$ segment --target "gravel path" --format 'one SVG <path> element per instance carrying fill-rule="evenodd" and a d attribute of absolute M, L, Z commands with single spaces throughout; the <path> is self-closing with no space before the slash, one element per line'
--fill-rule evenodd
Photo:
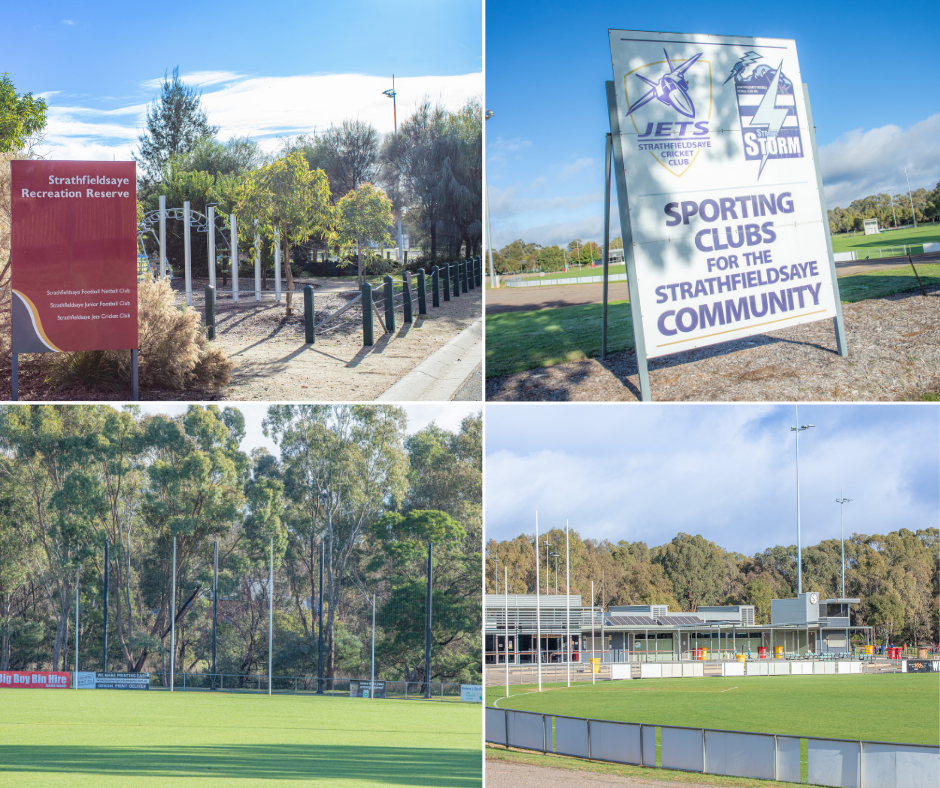
<path fill-rule="evenodd" d="M 650 375 L 653 400 L 760 401 L 893 401 L 909 399 L 940 385 L 940 287 L 928 288 L 928 298 L 915 291 L 843 305 L 849 355 L 842 359 L 836 351 L 832 321 L 821 321 L 650 360 Z M 604 362 L 594 358 L 487 379 L 486 399 L 497 401 L 636 401 L 639 395 L 636 354 L 632 349 L 610 355 Z"/>
<path fill-rule="evenodd" d="M 521 786 L 535 785 L 541 788 L 594 788 L 594 786 L 646 786 L 650 788 L 701 788 L 701 783 L 675 782 L 642 777 L 627 777 L 588 771 L 576 771 L 552 767 L 512 763 L 496 759 L 487 758 L 485 764 L 485 781 L 487 788 L 517 788 Z"/>

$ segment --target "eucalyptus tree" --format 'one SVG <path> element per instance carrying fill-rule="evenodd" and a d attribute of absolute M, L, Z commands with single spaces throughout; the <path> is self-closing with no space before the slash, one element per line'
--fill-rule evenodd
<path fill-rule="evenodd" d="M 264 432 L 279 445 L 286 497 L 292 510 L 286 520 L 298 536 L 309 544 L 311 559 L 315 552 L 314 544 L 323 540 L 327 589 L 326 656 L 324 676 L 333 676 L 336 659 L 336 624 L 344 589 L 359 565 L 364 538 L 374 523 L 405 496 L 407 488 L 408 459 L 404 447 L 406 416 L 401 407 L 381 405 L 272 405 L 264 421 Z M 314 582 L 310 560 L 311 588 Z"/>

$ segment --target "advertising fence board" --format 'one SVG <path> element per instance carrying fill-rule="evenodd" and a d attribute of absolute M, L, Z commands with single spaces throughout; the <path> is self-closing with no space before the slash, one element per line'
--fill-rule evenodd
<path fill-rule="evenodd" d="M 773 735 L 766 735 L 705 730 L 705 750 L 706 756 L 705 769 L 706 773 L 761 779 L 775 780 L 775 743 Z"/>
<path fill-rule="evenodd" d="M 11 241 L 12 313 L 12 349 L 13 353 L 91 350 L 134 349 L 138 348 L 136 214 L 136 164 L 131 162 L 13 160 L 12 165 Z"/>
<path fill-rule="evenodd" d="M 555 751 L 560 754 L 583 758 L 589 758 L 589 745 L 588 728 L 589 722 L 585 719 L 581 719 L 555 716 Z"/>
<path fill-rule="evenodd" d="M 350 697 L 368 698 L 370 697 L 386 699 L 386 686 L 384 681 L 375 681 L 375 682 L 360 680 L 350 680 Z"/>
<path fill-rule="evenodd" d="M 58 689 L 69 689 L 71 681 L 71 673 L 67 672 L 33 671 L 0 671 L 0 688 L 18 688 L 35 689 L 39 688 Z"/>
<path fill-rule="evenodd" d="M 508 724 L 509 745 L 514 747 L 537 750 L 543 750 L 543 716 L 539 714 L 507 711 Z M 548 749 L 552 748 L 549 741 Z"/>
<path fill-rule="evenodd" d="M 150 673 L 101 672 L 95 673 L 95 689 L 104 689 L 141 690 L 149 690 L 150 686 Z"/>
<path fill-rule="evenodd" d="M 640 726 L 634 724 L 599 721 L 591 721 L 591 758 L 595 759 L 621 763 L 640 764 Z"/>
<path fill-rule="evenodd" d="M 702 729 L 691 729 L 662 726 L 660 738 L 662 766 L 666 768 L 689 771 L 702 772 L 704 768 L 703 733 Z"/>
<path fill-rule="evenodd" d="M 483 685 L 477 685 L 461 684 L 461 701 L 465 702 L 482 703 L 483 699 Z"/>

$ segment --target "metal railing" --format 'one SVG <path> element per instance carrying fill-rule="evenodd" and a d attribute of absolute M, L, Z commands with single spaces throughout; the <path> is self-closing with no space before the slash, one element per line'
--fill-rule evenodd
<path fill-rule="evenodd" d="M 488 707 L 485 711 L 485 739 L 486 743 L 586 759 L 708 774 L 801 783 L 805 776 L 809 783 L 844 788 L 935 788 L 940 782 L 940 746 L 827 738 L 625 722 L 526 712 Z M 806 762 L 800 755 L 805 748 Z"/>
<path fill-rule="evenodd" d="M 173 691 L 213 691 L 252 694 L 268 694 L 268 676 L 264 674 L 217 674 L 174 672 L 173 677 Z M 318 694 L 349 697 L 351 689 L 350 683 L 369 682 L 370 678 L 322 678 L 307 676 L 275 676 L 271 677 L 271 694 Z M 386 698 L 428 700 L 426 682 L 388 681 L 377 677 L 376 681 L 385 683 Z M 430 700 L 460 701 L 461 687 L 460 683 L 442 682 L 430 682 Z M 150 672 L 150 689 L 170 690 L 170 672 Z"/>

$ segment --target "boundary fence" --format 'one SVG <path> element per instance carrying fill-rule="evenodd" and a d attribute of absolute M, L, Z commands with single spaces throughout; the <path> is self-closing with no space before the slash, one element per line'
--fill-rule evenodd
<path fill-rule="evenodd" d="M 215 674 L 175 672 L 173 676 L 174 691 L 211 691 L 250 694 L 268 694 L 268 676 L 260 674 Z M 271 680 L 271 694 L 350 696 L 350 683 L 371 682 L 371 678 L 320 678 L 313 676 L 273 676 Z M 427 682 L 388 681 L 377 677 L 375 681 L 385 683 L 386 698 L 425 700 Z M 460 701 L 461 683 L 430 682 L 430 700 L 447 701 Z M 170 672 L 150 672 L 150 689 L 170 690 Z"/>
<path fill-rule="evenodd" d="M 384 334 L 396 331 L 396 310 L 402 309 L 402 323 L 413 323 L 415 303 L 420 317 L 428 315 L 428 295 L 430 294 L 432 308 L 440 308 L 442 295 L 445 302 L 482 286 L 482 258 L 475 257 L 440 266 L 434 265 L 428 275 L 421 267 L 414 276 L 409 270 L 402 273 L 402 290 L 396 294 L 394 279 L 385 275 L 380 295 L 370 282 L 363 283 L 359 293 L 315 325 L 315 293 L 311 284 L 303 287 L 305 339 L 306 344 L 315 344 L 317 333 L 325 335 L 348 323 L 361 321 L 364 348 L 375 344 L 375 320 L 379 323 Z M 204 318 L 208 340 L 216 338 L 216 291 L 212 284 L 205 286 L 205 307 Z M 339 319 L 358 304 L 358 312 Z M 366 303 L 371 303 L 371 309 L 361 307 Z"/>
<path fill-rule="evenodd" d="M 717 775 L 803 783 L 801 754 L 805 746 L 808 783 L 836 788 L 935 788 L 940 782 L 940 746 L 812 737 L 610 721 L 508 710 L 490 707 L 485 708 L 485 739 L 486 743 L 592 760 Z"/>

